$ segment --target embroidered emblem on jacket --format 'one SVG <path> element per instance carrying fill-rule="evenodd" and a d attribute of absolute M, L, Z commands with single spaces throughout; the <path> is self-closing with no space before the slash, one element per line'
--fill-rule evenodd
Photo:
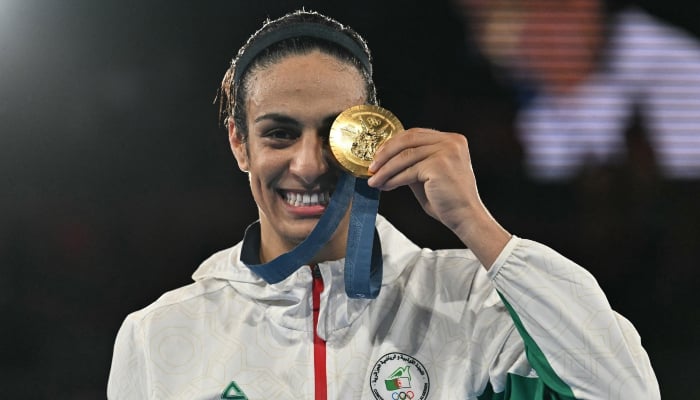
<path fill-rule="evenodd" d="M 402 353 L 394 352 L 382 356 L 377 362 L 372 370 L 370 377 L 370 387 L 376 400 L 397 400 L 401 399 L 416 400 L 423 400 L 427 398 L 430 386 L 429 377 L 427 371 L 420 361 L 413 357 Z"/>

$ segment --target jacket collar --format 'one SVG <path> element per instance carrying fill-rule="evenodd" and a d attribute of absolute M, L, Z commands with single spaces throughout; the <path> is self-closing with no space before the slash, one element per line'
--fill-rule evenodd
<path fill-rule="evenodd" d="M 311 289 L 312 275 L 309 267 L 302 267 L 281 282 L 274 284 L 269 284 L 250 270 L 240 259 L 243 254 L 248 261 L 259 253 L 259 231 L 256 237 L 251 235 L 231 248 L 218 252 L 202 263 L 192 276 L 194 280 L 214 279 L 227 280 L 237 292 L 253 301 L 266 304 L 266 312 L 272 320 L 287 328 L 297 330 L 310 330 L 311 327 L 303 316 L 311 314 Z M 344 259 L 319 263 L 325 287 L 322 297 L 321 312 L 319 319 L 319 335 L 325 338 L 327 332 L 346 327 L 374 300 L 358 299 L 349 299 L 345 293 L 344 278 Z M 420 249 L 395 228 L 382 216 L 378 215 L 376 225 L 382 243 L 383 269 L 382 287 L 393 284 L 405 267 L 413 262 L 420 255 Z"/>

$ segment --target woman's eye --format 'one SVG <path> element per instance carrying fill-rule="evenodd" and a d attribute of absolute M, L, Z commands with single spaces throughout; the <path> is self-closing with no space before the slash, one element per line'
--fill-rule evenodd
<path fill-rule="evenodd" d="M 294 131 L 286 129 L 275 129 L 268 131 L 265 136 L 272 139 L 285 140 L 290 140 L 294 139 L 298 136 Z"/>

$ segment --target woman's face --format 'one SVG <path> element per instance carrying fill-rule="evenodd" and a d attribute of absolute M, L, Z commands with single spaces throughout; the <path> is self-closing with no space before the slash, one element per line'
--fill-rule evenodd
<path fill-rule="evenodd" d="M 261 227 L 261 261 L 268 261 L 294 247 L 307 237 L 325 210 L 339 173 L 330 158 L 325 145 L 333 119 L 346 108 L 365 103 L 366 97 L 364 81 L 357 68 L 319 51 L 307 54 L 289 56 L 267 68 L 253 71 L 249 82 L 246 108 L 248 139 L 242 143 L 235 133 L 235 127 L 230 126 L 229 134 L 231 145 L 240 168 L 248 172 L 252 193 L 258 207 Z M 343 221 L 317 261 L 344 257 L 348 218 L 347 214 Z"/>

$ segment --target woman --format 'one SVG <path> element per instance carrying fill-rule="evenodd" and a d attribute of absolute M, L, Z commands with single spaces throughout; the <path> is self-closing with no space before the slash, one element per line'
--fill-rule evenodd
<path fill-rule="evenodd" d="M 432 251 L 419 249 L 381 217 L 377 217 L 375 245 L 381 244 L 381 289 L 375 299 L 348 297 L 344 273 L 351 211 L 345 213 L 317 251 L 280 279 L 271 279 L 252 266 L 267 265 L 298 250 L 321 224 L 345 177 L 328 152 L 328 132 L 336 116 L 352 106 L 377 103 L 369 52 L 364 41 L 351 29 L 321 15 L 303 10 L 266 23 L 240 50 L 222 84 L 222 103 L 232 151 L 241 170 L 247 173 L 260 216 L 237 245 L 212 256 L 194 273 L 195 283 L 166 294 L 150 306 L 128 316 L 117 337 L 108 390 L 108 398 L 350 399 L 535 398 L 658 398 L 658 384 L 632 324 L 612 311 L 594 279 L 579 267 L 541 244 L 513 237 L 492 218 L 479 198 L 464 136 L 414 127 L 394 135 L 375 153 L 367 185 L 379 191 L 409 185 L 425 211 L 451 229 L 469 249 Z"/>

